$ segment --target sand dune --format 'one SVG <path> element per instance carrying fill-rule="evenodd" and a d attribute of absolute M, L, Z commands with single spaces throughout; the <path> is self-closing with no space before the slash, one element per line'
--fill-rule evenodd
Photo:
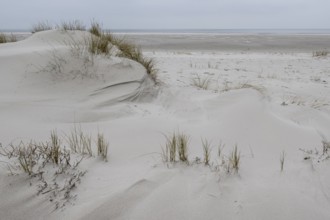
<path fill-rule="evenodd" d="M 88 132 L 95 135 L 100 129 L 109 140 L 109 161 L 105 163 L 97 158 L 86 158 L 80 166 L 88 171 L 75 191 L 77 197 L 72 203 L 54 211 L 54 206 L 45 195 L 35 196 L 36 181 L 23 174 L 16 176 L 8 176 L 5 164 L 0 169 L 0 218 L 7 219 L 187 219 L 329 219 L 330 177 L 328 170 L 329 159 L 324 160 L 314 153 L 306 160 L 306 156 L 300 149 L 322 151 L 322 141 L 330 141 L 330 66 L 328 57 L 317 58 L 312 56 L 311 47 L 305 48 L 303 35 L 300 41 L 290 39 L 285 43 L 300 50 L 289 48 L 281 52 L 273 51 L 267 42 L 254 42 L 260 50 L 246 51 L 241 36 L 231 49 L 220 50 L 221 45 L 210 48 L 206 45 L 194 44 L 196 36 L 185 36 L 184 42 L 170 38 L 178 48 L 161 44 L 157 35 L 147 36 L 143 46 L 145 56 L 155 59 L 161 84 L 155 87 L 142 65 L 133 61 L 115 56 L 107 57 L 97 55 L 90 57 L 88 53 L 73 51 L 72 44 L 81 45 L 89 32 L 78 32 L 47 31 L 35 34 L 25 40 L 14 43 L 0 45 L 0 100 L 1 142 L 3 146 L 22 140 L 47 140 L 50 130 L 55 129 L 63 133 L 69 132 L 74 123 L 78 123 Z M 170 134 L 176 130 L 189 135 L 189 165 L 181 163 L 163 164 L 160 154 L 166 140 L 163 134 Z M 220 166 L 222 160 L 216 155 L 220 141 L 224 147 L 221 152 L 226 161 L 236 144 L 241 154 L 241 165 L 238 173 L 229 174 Z M 195 162 L 203 157 L 201 138 L 207 138 L 212 145 L 211 168 Z M 203 89 L 195 85 L 198 79 L 208 81 L 208 87 Z M 285 155 L 284 171 L 280 172 L 280 156 L 283 151 Z M 203 41 L 210 42 L 209 36 L 205 35 Z M 192 46 L 185 50 L 185 42 Z"/>

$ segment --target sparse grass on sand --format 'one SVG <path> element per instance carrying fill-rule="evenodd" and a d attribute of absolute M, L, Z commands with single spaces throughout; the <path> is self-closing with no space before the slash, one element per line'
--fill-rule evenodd
<path fill-rule="evenodd" d="M 135 61 L 141 64 L 145 68 L 147 73 L 154 82 L 158 84 L 157 77 L 157 71 L 155 61 L 151 58 L 144 57 L 140 48 L 137 47 L 137 46 L 122 39 L 118 39 L 109 32 L 104 32 L 98 22 L 92 21 L 89 29 L 88 30 L 93 36 L 85 38 L 85 42 L 88 46 L 88 49 L 91 54 L 100 54 L 111 55 L 112 46 L 116 46 L 119 50 L 116 55 L 120 57 L 124 57 Z M 84 24 L 78 20 L 74 20 L 70 22 L 63 22 L 59 25 L 55 28 L 66 31 L 71 30 L 87 30 Z M 40 22 L 34 25 L 31 32 L 34 33 L 47 30 L 52 30 L 54 27 L 47 22 Z M 1 43 L 1 37 L 0 40 Z"/>
<path fill-rule="evenodd" d="M 17 40 L 16 36 L 13 34 L 7 35 L 3 33 L 0 33 L 0 44 L 3 43 L 5 43 L 16 42 Z"/>
<path fill-rule="evenodd" d="M 147 58 L 143 56 L 141 49 L 136 46 L 135 44 L 128 42 L 123 39 L 119 39 L 114 36 L 109 32 L 104 32 L 102 29 L 100 24 L 94 21 L 93 21 L 89 30 L 90 33 L 97 37 L 98 44 L 92 40 L 93 45 L 91 51 L 94 52 L 100 51 L 103 53 L 104 49 L 108 48 L 106 45 L 106 41 L 117 47 L 119 51 L 118 50 L 117 56 L 127 58 L 135 61 L 141 64 L 146 69 L 147 73 L 151 78 L 155 82 L 157 82 L 157 71 L 154 60 L 151 58 Z"/>
<path fill-rule="evenodd" d="M 67 203 L 71 203 L 76 197 L 73 191 L 79 184 L 86 171 L 80 170 L 78 167 L 81 162 L 85 157 L 86 154 L 92 156 L 91 141 L 91 136 L 82 131 L 80 127 L 75 126 L 73 131 L 71 131 L 70 135 L 65 135 L 68 139 L 69 144 L 71 151 L 66 149 L 61 138 L 58 134 L 56 130 L 51 131 L 50 138 L 48 142 L 40 142 L 32 141 L 25 143 L 22 141 L 17 144 L 11 144 L 7 147 L 3 147 L 0 142 L 0 156 L 4 157 L 7 165 L 8 171 L 13 175 L 17 175 L 25 172 L 30 178 L 27 182 L 30 186 L 34 182 L 37 186 L 37 195 L 46 195 L 49 201 L 55 204 L 55 209 L 64 207 Z M 96 142 L 98 154 L 101 156 L 104 161 L 107 161 L 108 147 L 108 143 L 102 134 L 98 133 Z"/>
<path fill-rule="evenodd" d="M 109 42 L 106 38 L 101 35 L 100 37 L 92 35 L 89 37 L 88 37 L 87 41 L 89 52 L 93 54 L 100 54 L 109 55 L 111 50 L 111 49 L 109 46 Z"/>
<path fill-rule="evenodd" d="M 166 140 L 165 149 L 162 149 L 162 157 L 164 162 L 176 162 L 176 158 L 178 154 L 179 161 L 188 163 L 188 147 L 189 137 L 183 133 L 178 133 L 180 134 L 173 133 L 173 134 L 169 136 L 165 136 Z"/>
<path fill-rule="evenodd" d="M 105 139 L 103 135 L 104 134 L 98 133 L 97 138 L 97 147 L 98 155 L 101 156 L 104 161 L 107 161 L 108 148 L 109 144 Z"/>
<path fill-rule="evenodd" d="M 74 21 L 67 21 L 69 22 L 64 21 L 59 25 L 57 25 L 57 29 L 63 30 L 66 31 L 72 31 L 77 30 L 84 31 L 86 30 L 86 26 L 81 21 L 77 20 L 72 20 Z"/>
<path fill-rule="evenodd" d="M 229 161 L 231 165 L 231 168 L 237 172 L 238 172 L 240 165 L 240 153 L 238 152 L 237 145 L 236 145 L 233 150 L 230 156 Z"/>
<path fill-rule="evenodd" d="M 211 165 L 210 164 L 211 149 L 211 145 L 209 141 L 206 139 L 202 139 L 202 143 L 204 158 L 204 164 L 207 166 Z"/>
<path fill-rule="evenodd" d="M 34 33 L 48 30 L 52 30 L 53 28 L 53 27 L 48 21 L 44 21 L 33 25 L 31 31 L 31 33 Z"/>
<path fill-rule="evenodd" d="M 313 53 L 313 57 L 327 57 L 329 53 L 329 52 L 325 50 L 322 50 L 318 51 L 314 51 Z"/>
<path fill-rule="evenodd" d="M 205 90 L 207 90 L 209 87 L 211 80 L 209 77 L 201 77 L 200 75 L 196 75 L 196 77 L 192 79 L 192 85 L 198 88 Z"/>
<path fill-rule="evenodd" d="M 101 26 L 98 22 L 94 21 L 92 21 L 91 24 L 91 26 L 89 30 L 90 33 L 96 36 L 101 37 L 101 36 L 103 33 Z"/>
<path fill-rule="evenodd" d="M 236 144 L 228 156 L 223 155 L 222 151 L 225 145 L 221 143 L 218 148 L 217 155 L 217 159 L 211 162 L 211 156 L 212 151 L 211 142 L 206 139 L 202 139 L 203 159 L 197 155 L 193 161 L 189 161 L 188 158 L 189 141 L 190 137 L 183 133 L 175 133 L 175 132 L 170 135 L 165 135 L 166 141 L 165 146 L 162 150 L 161 156 L 163 161 L 167 166 L 171 164 L 173 165 L 177 162 L 183 162 L 189 165 L 194 165 L 203 163 L 204 165 L 209 167 L 213 171 L 221 172 L 229 174 L 238 173 L 241 165 L 241 155 L 238 148 Z"/>

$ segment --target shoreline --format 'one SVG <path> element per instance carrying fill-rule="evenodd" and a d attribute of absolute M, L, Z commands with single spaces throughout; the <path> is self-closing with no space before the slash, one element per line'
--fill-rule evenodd
<path fill-rule="evenodd" d="M 164 51 L 169 50 L 201 51 L 250 52 L 306 52 L 308 53 L 323 50 L 330 50 L 330 29 L 165 29 L 161 30 L 135 29 L 114 29 L 110 32 L 118 37 L 123 38 L 139 46 L 143 50 L 160 50 Z M 14 34 L 18 40 L 23 40 L 32 35 L 28 30 L 18 29 L 13 31 L 8 30 L 0 31 L 5 34 Z"/>
<path fill-rule="evenodd" d="M 322 34 L 310 34 L 306 35 L 298 34 L 247 34 L 203 34 L 194 33 L 190 34 L 186 33 L 182 34 L 176 33 L 112 33 L 115 35 L 123 38 L 139 46 L 142 50 L 149 51 L 157 50 L 168 51 L 184 50 L 185 51 L 202 51 L 249 52 L 299 52 L 304 52 L 309 53 L 321 50 L 330 50 L 330 35 Z M 20 32 L 15 34 L 18 40 L 24 40 L 33 34 Z"/>

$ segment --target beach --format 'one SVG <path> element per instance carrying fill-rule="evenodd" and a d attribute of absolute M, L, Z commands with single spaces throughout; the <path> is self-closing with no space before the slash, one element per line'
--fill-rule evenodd
<path fill-rule="evenodd" d="M 67 32 L 53 30 L 34 34 L 21 41 L 0 45 L 0 122 L 0 142 L 3 147 L 13 144 L 48 141 L 51 131 L 56 130 L 66 148 L 68 148 L 67 137 L 76 125 L 94 138 L 100 131 L 108 141 L 109 145 L 107 162 L 101 160 L 95 151 L 92 156 L 84 156 L 79 168 L 87 171 L 72 191 L 72 198 L 65 205 L 54 208 L 54 203 L 62 204 L 60 197 L 51 197 L 46 193 L 36 194 L 39 182 L 18 170 L 16 175 L 8 171 L 9 158 L 2 158 L 0 165 L 0 219 L 11 219 L 182 219 L 309 219 L 322 220 L 329 219 L 330 175 L 328 171 L 330 140 L 330 64 L 328 55 L 318 56 L 316 52 L 330 51 L 330 34 L 231 34 L 183 33 L 139 33 L 113 34 L 139 46 L 144 56 L 153 60 L 157 71 L 157 81 L 152 81 L 141 63 L 112 54 L 108 56 L 95 55 L 86 57 L 85 51 L 76 56 L 72 53 L 89 33 L 77 31 Z M 164 161 L 164 149 L 174 133 L 188 138 L 187 161 Z M 235 147 L 239 153 L 239 167 L 231 166 Z M 205 162 L 205 145 L 211 150 L 209 164 Z"/>

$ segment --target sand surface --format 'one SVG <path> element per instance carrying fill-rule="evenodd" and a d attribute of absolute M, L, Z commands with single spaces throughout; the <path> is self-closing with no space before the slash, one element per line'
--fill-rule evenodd
<path fill-rule="evenodd" d="M 127 39 L 131 40 L 146 50 L 185 50 L 206 51 L 210 51 L 214 50 L 219 51 L 235 51 L 239 52 L 243 51 L 272 52 L 311 52 L 317 50 L 322 50 L 330 48 L 330 35 L 326 34 L 322 35 L 310 34 L 237 34 L 156 34 L 158 33 L 150 34 L 136 34 L 132 33 L 124 35 Z"/>
<path fill-rule="evenodd" d="M 81 40 L 88 33 L 50 31 L 38 33 L 20 42 L 0 45 L 0 142 L 3 146 L 32 139 L 40 141 L 48 140 L 51 129 L 56 129 L 63 137 L 77 122 L 86 131 L 94 135 L 101 130 L 109 141 L 108 163 L 97 157 L 86 157 L 79 166 L 88 171 L 74 191 L 77 197 L 64 207 L 54 210 L 54 203 L 50 202 L 48 195 L 36 195 L 37 181 L 22 173 L 10 176 L 4 162 L 0 163 L 0 211 L 2 219 L 153 219 L 190 219 L 306 219 L 325 220 L 330 218 L 330 177 L 329 170 L 330 160 L 322 152 L 322 141 L 330 142 L 330 66 L 329 57 L 313 57 L 312 51 L 330 49 L 330 37 L 325 35 L 292 35 L 288 36 L 266 35 L 211 36 L 207 35 L 126 35 L 127 39 L 140 44 L 145 56 L 154 59 L 157 65 L 160 84 L 156 86 L 149 80 L 143 67 L 136 62 L 114 56 L 108 57 L 96 56 L 92 66 L 83 65 L 80 57 L 74 57 L 67 42 L 71 39 Z M 189 135 L 189 165 L 181 163 L 167 164 L 162 161 L 161 153 L 166 141 L 165 136 L 178 131 Z M 227 160 L 236 144 L 241 154 L 240 171 L 227 173 L 221 163 Z M 211 167 L 198 163 L 197 157 L 203 159 L 202 139 L 207 139 L 212 144 Z M 54 54 L 64 58 L 61 70 L 49 65 L 55 59 Z M 209 84 L 205 90 L 195 86 L 197 80 L 207 80 Z M 284 171 L 280 172 L 280 156 L 284 151 L 285 155 Z M 222 147 L 222 157 L 216 156 L 220 142 Z M 307 155 L 302 151 L 314 151 Z"/>

